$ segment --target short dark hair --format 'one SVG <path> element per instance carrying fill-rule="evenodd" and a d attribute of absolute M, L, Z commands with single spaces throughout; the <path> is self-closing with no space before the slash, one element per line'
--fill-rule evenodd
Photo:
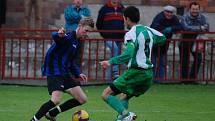
<path fill-rule="evenodd" d="M 125 8 L 123 13 L 124 15 L 124 17 L 128 17 L 132 22 L 137 23 L 139 22 L 140 18 L 140 14 L 139 9 L 134 6 L 127 6 L 129 7 Z"/>
<path fill-rule="evenodd" d="M 192 6 L 192 5 L 196 5 L 194 6 L 198 5 L 200 9 L 200 4 L 197 2 L 191 2 L 189 6 L 190 9 Z"/>

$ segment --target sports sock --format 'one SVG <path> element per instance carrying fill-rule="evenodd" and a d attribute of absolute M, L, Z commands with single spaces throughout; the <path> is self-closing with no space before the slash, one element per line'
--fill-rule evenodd
<path fill-rule="evenodd" d="M 36 121 L 41 119 L 48 111 L 54 107 L 55 107 L 55 105 L 50 99 L 49 101 L 43 104 L 40 108 L 35 115 L 31 120 L 32 121 Z"/>
<path fill-rule="evenodd" d="M 49 112 L 50 116 L 56 117 L 54 116 L 58 115 L 61 111 L 62 112 L 66 111 L 74 107 L 81 105 L 81 103 L 75 99 L 71 99 L 69 100 L 68 100 L 59 106 L 58 106 L 50 111 Z"/>
<path fill-rule="evenodd" d="M 39 121 L 35 116 L 29 121 Z"/>
<path fill-rule="evenodd" d="M 120 100 L 121 104 L 126 108 L 124 109 L 128 109 L 129 103 L 130 102 L 126 99 L 122 100 Z"/>
<path fill-rule="evenodd" d="M 112 108 L 118 112 L 118 114 L 121 114 L 126 110 L 122 103 L 118 100 L 116 96 L 109 95 L 106 100 L 107 104 L 111 106 Z"/>

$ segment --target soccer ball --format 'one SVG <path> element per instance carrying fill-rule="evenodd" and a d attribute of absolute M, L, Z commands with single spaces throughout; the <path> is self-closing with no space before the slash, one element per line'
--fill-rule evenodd
<path fill-rule="evenodd" d="M 84 110 L 78 110 L 80 111 L 75 111 L 77 112 L 73 113 L 72 117 L 72 121 L 89 121 L 89 114 Z"/>

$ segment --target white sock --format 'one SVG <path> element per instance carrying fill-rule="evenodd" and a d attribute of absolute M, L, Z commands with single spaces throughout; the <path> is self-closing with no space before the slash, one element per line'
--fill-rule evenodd
<path fill-rule="evenodd" d="M 33 117 L 34 121 L 39 121 L 35 116 Z"/>

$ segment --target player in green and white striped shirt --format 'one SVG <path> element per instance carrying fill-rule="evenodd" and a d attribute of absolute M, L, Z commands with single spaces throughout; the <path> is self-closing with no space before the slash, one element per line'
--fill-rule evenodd
<path fill-rule="evenodd" d="M 148 90 L 152 83 L 153 72 L 152 71 L 153 65 L 151 62 L 151 56 L 152 46 L 158 46 L 164 44 L 166 39 L 164 35 L 157 31 L 149 27 L 138 24 L 140 18 L 140 14 L 138 9 L 134 6 L 130 6 L 125 9 L 123 14 L 125 23 L 129 30 L 125 35 L 124 39 L 124 43 L 126 47 L 125 51 L 121 55 L 114 57 L 109 60 L 100 62 L 104 69 L 108 67 L 112 64 L 119 64 L 128 63 L 128 69 L 108 87 L 103 92 L 102 96 L 105 102 L 118 112 L 118 116 L 116 121 L 130 121 L 135 120 L 136 116 L 135 113 L 128 111 L 128 102 L 130 98 L 144 94 Z M 115 96 L 121 93 L 123 93 L 122 99 L 119 99 Z"/>

